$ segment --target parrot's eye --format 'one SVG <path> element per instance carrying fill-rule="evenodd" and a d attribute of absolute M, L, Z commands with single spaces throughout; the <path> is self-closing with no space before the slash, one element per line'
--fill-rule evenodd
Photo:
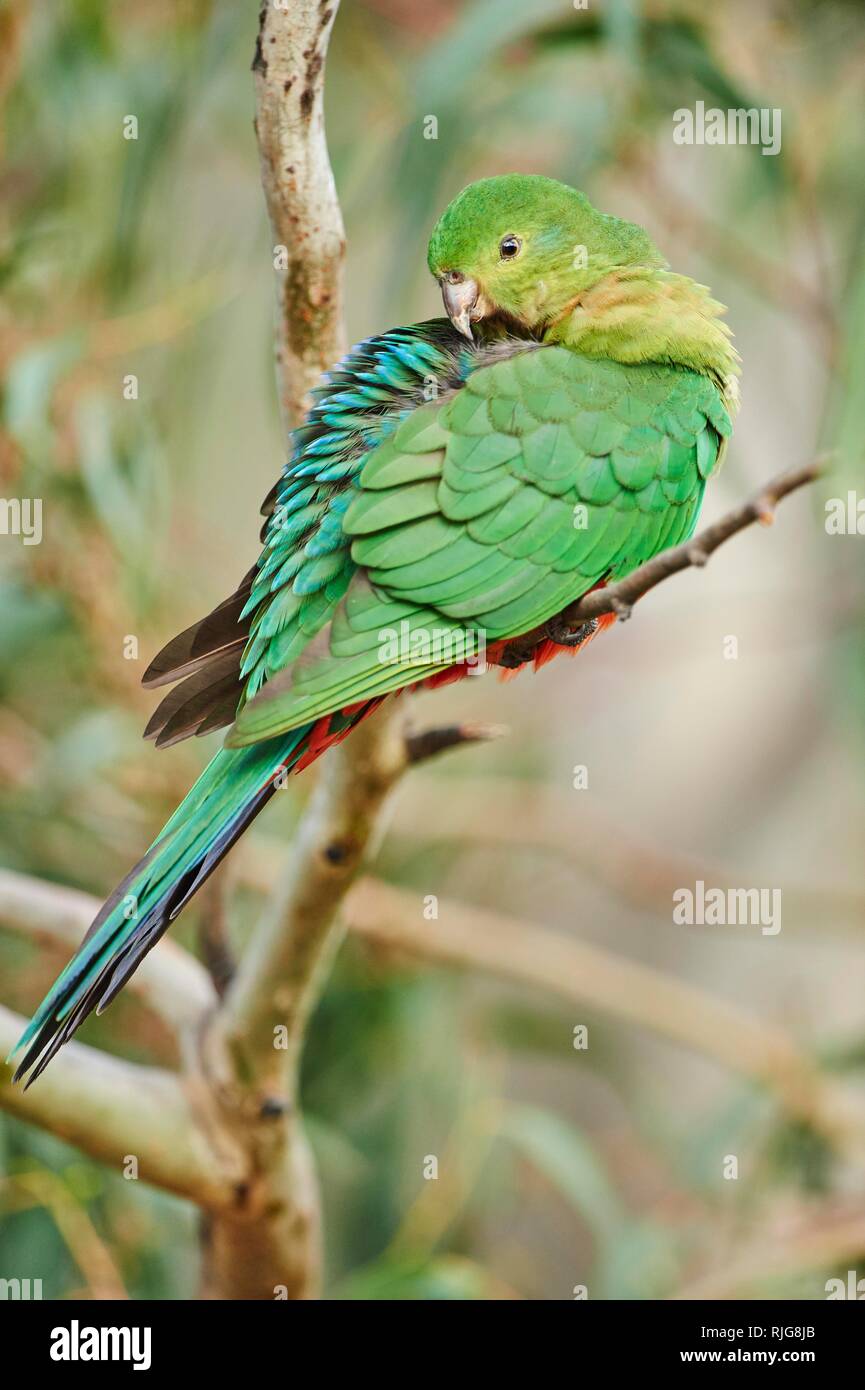
<path fill-rule="evenodd" d="M 509 234 L 502 239 L 499 247 L 501 259 L 513 259 L 519 252 L 522 245 L 521 239 L 515 235 Z"/>

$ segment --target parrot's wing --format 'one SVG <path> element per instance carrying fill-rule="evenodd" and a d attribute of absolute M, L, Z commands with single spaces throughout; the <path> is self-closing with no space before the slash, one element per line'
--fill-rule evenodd
<path fill-rule="evenodd" d="M 340 524 L 358 570 L 332 618 L 289 671 L 279 673 L 241 713 L 227 740 L 232 747 L 258 742 L 330 711 L 416 683 L 474 653 L 480 644 L 532 631 L 602 580 L 615 579 L 692 533 L 707 479 L 716 467 L 731 423 L 719 391 L 709 378 L 669 365 L 625 365 L 583 357 L 564 347 L 530 347 L 472 372 L 464 386 L 443 400 L 419 406 L 367 460 Z"/>
<path fill-rule="evenodd" d="M 150 688 L 180 682 L 160 703 L 144 733 L 160 747 L 231 724 L 243 700 L 251 698 L 274 673 L 288 666 L 332 616 L 356 569 L 341 519 L 354 493 L 353 483 L 366 457 L 433 389 L 447 391 L 459 386 L 483 348 L 468 344 L 446 319 L 438 319 L 381 334 L 355 346 L 312 393 L 313 405 L 305 423 L 293 433 L 292 457 L 264 504 L 263 554 L 235 591 L 209 615 L 174 638 L 149 665 L 142 682 Z"/>

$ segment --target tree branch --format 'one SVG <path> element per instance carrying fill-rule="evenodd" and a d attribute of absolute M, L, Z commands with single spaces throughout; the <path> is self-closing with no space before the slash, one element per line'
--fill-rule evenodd
<path fill-rule="evenodd" d="M 38 1083 L 28 1090 L 10 1084 L 8 1066 L 0 1092 L 0 1105 L 10 1113 L 39 1126 L 118 1170 L 131 1157 L 137 1158 L 139 1179 L 216 1209 L 236 1206 L 238 1189 L 246 1179 L 246 1162 L 242 1149 L 211 1143 L 196 1097 L 169 1071 L 133 1064 L 73 1041 L 60 1052 Z M 0 1006 L 0 1055 L 6 1056 L 23 1030 L 26 1020 Z"/>
<path fill-rule="evenodd" d="M 289 429 L 299 423 L 307 411 L 309 387 L 344 353 L 343 294 L 345 234 L 327 149 L 324 124 L 324 63 L 339 0 L 294 0 L 286 8 L 263 2 L 259 17 L 259 32 L 252 66 L 256 91 L 256 123 L 263 185 L 274 241 L 274 262 L 277 273 L 277 373 L 284 420 Z"/>
<path fill-rule="evenodd" d="M 404 735 L 381 710 L 354 729 L 351 739 L 331 752 L 260 922 L 239 965 L 217 1022 L 224 1042 L 232 1054 L 235 1072 L 255 1095 L 259 1106 L 275 1099 L 292 1105 L 296 1104 L 299 1055 L 309 1016 L 321 989 L 323 978 L 345 931 L 336 922 L 338 908 L 356 877 L 376 832 L 382 807 L 394 783 L 408 767 L 448 749 L 498 736 L 501 728 L 459 724 Z"/>
<path fill-rule="evenodd" d="M 473 906 L 439 899 L 437 919 L 429 922 L 421 915 L 417 897 L 380 881 L 365 877 L 354 887 L 345 907 L 349 927 L 377 944 L 425 956 L 428 960 L 481 970 L 526 985 L 534 985 L 580 1007 L 617 1017 L 709 1058 L 772 1091 L 791 1116 L 807 1124 L 839 1150 L 865 1155 L 865 1113 L 845 1087 L 829 1080 L 784 1031 L 688 983 L 547 928 Z"/>
<path fill-rule="evenodd" d="M 404 734 L 405 759 L 408 765 L 415 765 L 438 756 L 442 752 L 474 743 L 494 740 L 508 733 L 507 726 L 461 723 L 447 726 L 434 726 L 420 731 L 410 730 Z"/>
<path fill-rule="evenodd" d="M 714 552 L 731 537 L 755 523 L 766 526 L 772 524 L 778 502 L 801 487 L 814 481 L 825 471 L 826 459 L 820 459 L 811 464 L 779 475 L 764 486 L 753 498 L 736 508 L 683 544 L 661 552 L 614 584 L 593 590 L 565 609 L 556 621 L 572 630 L 602 615 L 614 613 L 621 621 L 629 617 L 636 602 L 661 582 L 690 567 L 703 567 Z"/>
<path fill-rule="evenodd" d="M 343 934 L 332 927 L 337 909 L 356 875 L 373 834 L 384 799 L 406 763 L 405 745 L 389 720 L 379 725 L 380 711 L 355 729 L 350 740 L 332 751 L 320 777 L 310 805 L 293 840 L 288 859 L 226 997 L 219 1024 L 235 1060 L 236 1069 L 257 1091 L 295 1101 L 298 1056 L 310 1010 L 320 990 L 320 981 Z"/>
<path fill-rule="evenodd" d="M 261 920 L 243 956 L 208 1039 L 208 1065 L 228 1114 L 252 1156 L 254 1177 L 248 1200 L 255 1209 L 268 1214 L 254 1225 L 227 1218 L 211 1223 L 207 1287 L 232 1298 L 273 1298 L 275 1285 L 285 1289 L 289 1298 L 314 1298 L 319 1288 L 321 1265 L 321 1212 L 316 1178 L 298 1112 L 298 1067 L 306 1026 L 345 930 L 337 912 L 375 832 L 384 798 L 407 762 L 404 743 L 380 711 L 355 729 L 351 739 L 331 752 Z"/>
<path fill-rule="evenodd" d="M 244 1143 L 254 1168 L 248 1208 L 263 1214 L 255 1220 L 214 1218 L 209 1224 L 203 1292 L 212 1297 L 271 1299 L 277 1286 L 290 1298 L 316 1297 L 320 1284 L 322 1211 L 312 1159 L 296 1109 L 297 1063 L 305 1025 L 341 936 L 335 911 L 363 855 L 380 801 L 375 775 L 388 741 L 386 719 L 370 721 L 328 759 L 312 806 L 301 826 L 281 884 L 226 993 L 224 1004 L 203 1042 L 202 1061 L 226 1123 Z M 294 0 L 289 8 L 262 4 L 254 59 L 256 118 L 264 192 L 275 242 L 274 263 L 278 275 L 277 372 L 284 423 L 290 428 L 301 422 L 308 406 L 309 390 L 344 350 L 343 303 L 344 230 L 326 146 L 323 111 L 324 62 L 338 0 Z"/>
<path fill-rule="evenodd" d="M 265 932 L 244 959 L 219 1024 L 232 1054 L 232 1076 L 221 1083 L 235 1089 L 241 1076 L 249 1094 L 233 1101 L 243 1115 L 238 1140 L 262 1124 L 270 1151 L 280 1115 L 292 1122 L 300 1046 L 316 986 L 338 944 L 330 925 L 335 905 L 346 895 L 342 926 L 379 945 L 438 963 L 477 970 L 547 991 L 572 1003 L 618 1017 L 705 1056 L 775 1093 L 786 1110 L 839 1148 L 865 1152 L 865 1119 L 846 1088 L 826 1078 L 786 1032 L 688 983 L 532 923 L 452 901 L 439 901 L 439 918 L 432 924 L 420 916 L 416 896 L 369 876 L 356 880 L 361 857 L 341 851 L 357 834 L 371 831 L 384 798 L 412 757 L 405 746 L 391 740 L 386 746 L 372 733 L 365 778 L 356 782 L 354 767 L 341 764 L 333 781 L 322 778 L 286 868 L 278 875 L 272 853 L 254 855 L 255 884 L 264 891 L 276 889 L 264 915 Z M 46 884 L 8 872 L 18 902 L 39 897 Z M 98 900 L 76 893 L 83 925 L 94 916 Z M 272 1028 L 286 1030 L 286 1047 L 274 1047 Z M 40 1122 L 55 1133 L 49 1104 Z M 517 804 L 507 814 L 517 824 Z M 27 1096 L 42 1094 L 42 1081 Z M 245 1205 L 257 1206 L 248 1190 Z M 2 1090 L 0 1104 L 11 1108 Z M 10 1101 L 22 1093 L 8 1089 Z"/>

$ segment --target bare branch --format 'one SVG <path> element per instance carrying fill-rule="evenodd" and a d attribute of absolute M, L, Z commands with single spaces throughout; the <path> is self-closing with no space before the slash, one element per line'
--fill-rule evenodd
<path fill-rule="evenodd" d="M 463 723 L 447 726 L 436 726 L 420 731 L 410 731 L 405 734 L 405 749 L 407 764 L 414 765 L 436 756 L 444 751 L 478 742 L 490 741 L 504 736 L 508 731 L 505 725 L 483 725 Z"/>
<path fill-rule="evenodd" d="M 308 404 L 307 391 L 345 350 L 343 319 L 343 275 L 345 235 L 326 145 L 323 105 L 323 74 L 327 47 L 340 0 L 293 0 L 289 7 L 262 3 L 253 65 L 257 101 L 256 122 L 263 184 L 274 241 L 274 258 L 278 283 L 277 318 L 277 363 L 280 398 L 286 424 L 291 428 L 303 418 Z"/>
<path fill-rule="evenodd" d="M 381 721 L 381 710 L 358 727 L 347 742 L 331 752 L 308 809 L 293 840 L 287 862 L 226 997 L 219 1023 L 233 1057 L 236 1070 L 257 1093 L 295 1099 L 298 1056 L 310 1010 L 320 991 L 323 976 L 342 937 L 342 930 L 333 926 L 337 909 L 358 871 L 377 824 L 378 814 L 392 785 L 406 765 L 405 743 L 390 721 Z"/>
<path fill-rule="evenodd" d="M 348 806 L 335 785 L 323 778 L 303 830 L 306 851 L 297 840 L 287 872 L 288 888 L 282 905 L 289 913 L 287 941 L 276 930 L 265 965 L 244 962 L 248 998 L 258 1000 L 266 1023 L 261 1039 L 270 1078 L 255 1069 L 247 1048 L 255 1032 L 234 1015 L 240 1039 L 237 1061 L 262 1096 L 275 1087 L 264 1117 L 270 1122 L 287 1103 L 274 1104 L 277 1094 L 284 1095 L 285 1072 L 298 1057 L 274 1047 L 266 1026 L 281 1027 L 294 1020 L 296 1048 L 312 1001 L 309 970 L 292 977 L 291 1007 L 285 1008 L 284 979 L 277 966 L 283 955 L 294 965 L 293 943 L 302 942 L 302 959 L 309 964 L 317 951 L 331 947 L 327 924 L 334 905 L 324 906 L 318 894 L 323 880 L 328 884 L 327 898 L 347 892 L 344 925 L 373 941 L 433 960 L 481 970 L 551 991 L 567 999 L 624 1017 L 774 1089 L 792 1112 L 839 1137 L 846 1129 L 841 1092 L 825 1081 L 784 1032 L 671 977 L 529 923 L 454 902 L 440 903 L 440 920 L 432 925 L 419 916 L 413 895 L 366 876 L 349 889 L 361 860 L 357 854 L 333 859 L 333 848 L 345 845 L 346 825 L 374 824 L 375 811 L 406 764 L 398 739 L 390 745 L 390 758 L 367 773 L 370 780 L 352 789 Z M 60 903 L 81 901 L 76 909 L 88 923 L 97 904 L 86 895 L 56 890 L 24 875 L 2 874 L 7 893 L 10 882 L 19 901 L 39 901 L 43 888 Z M 253 858 L 255 885 L 264 889 L 276 881 L 275 856 L 260 849 Z M 644 864 L 636 870 L 653 891 L 657 880 L 688 878 L 689 869 Z M 564 824 L 557 813 L 534 827 L 535 838 L 555 842 L 554 826 Z M 515 835 L 518 828 L 517 801 L 503 817 Z M 646 855 L 626 847 L 621 858 L 641 864 Z M 45 1095 L 43 1079 L 26 1096 Z M 465 803 L 470 819 L 477 813 L 470 799 Z M 318 836 L 313 854 L 308 848 L 317 826 Z M 62 940 L 62 930 L 52 934 L 43 920 L 45 933 Z M 526 807 L 532 825 L 538 810 Z M 241 1008 L 236 997 L 230 1001 L 233 1011 Z M 461 834 L 459 815 L 452 828 Z M 172 943 L 162 942 L 156 956 Z M 231 1027 L 232 1014 L 220 1026 Z"/>
<path fill-rule="evenodd" d="M 139 1179 L 215 1209 L 236 1207 L 237 1192 L 247 1174 L 243 1153 L 224 1144 L 215 1149 L 183 1085 L 174 1074 L 160 1069 L 135 1065 L 73 1041 L 58 1054 L 37 1085 L 26 1091 L 10 1084 L 8 1067 L 0 1091 L 0 1107 L 81 1148 L 92 1157 L 119 1170 L 129 1158 L 137 1158 Z M 0 1006 L 0 1053 L 5 1057 L 19 1037 L 26 1020 Z"/>
<path fill-rule="evenodd" d="M 779 501 L 801 487 L 814 481 L 825 471 L 826 461 L 821 459 L 809 465 L 780 475 L 765 485 L 752 499 L 738 507 L 685 543 L 661 552 L 616 583 L 590 592 L 564 610 L 557 621 L 573 628 L 605 614 L 615 613 L 621 620 L 629 617 L 635 602 L 661 582 L 690 567 L 702 567 L 719 547 L 737 533 L 756 523 L 769 526 L 774 519 L 774 511 Z"/>
<path fill-rule="evenodd" d="M 376 943 L 421 954 L 432 960 L 477 969 L 543 989 L 581 1007 L 608 1013 L 704 1055 L 772 1090 L 790 1115 L 809 1124 L 837 1148 L 865 1154 L 865 1114 L 845 1088 L 827 1079 L 784 1031 L 692 985 L 554 931 L 503 914 L 439 899 L 437 920 L 429 922 L 422 916 L 416 896 L 366 877 L 354 887 L 345 907 L 349 927 Z"/>
<path fill-rule="evenodd" d="M 406 764 L 404 741 L 380 712 L 359 726 L 349 741 L 330 752 L 309 807 L 292 842 L 289 857 L 205 1041 L 203 1059 L 212 1090 L 219 1096 L 222 1116 L 249 1152 L 254 1177 L 246 1195 L 250 1209 L 264 1214 L 255 1223 L 230 1217 L 213 1219 L 210 1226 L 204 1293 L 214 1296 L 248 1299 L 272 1298 L 277 1284 L 294 1300 L 317 1296 L 321 1266 L 321 1211 L 316 1177 L 297 1108 L 299 1059 L 306 1027 L 345 929 L 336 916 L 345 893 L 355 877 L 377 825 L 379 811 L 393 781 Z"/>
<path fill-rule="evenodd" d="M 329 754 L 311 803 L 293 840 L 288 860 L 257 929 L 244 954 L 226 998 L 218 1025 L 231 1051 L 237 1071 L 260 1096 L 295 1098 L 297 1061 L 309 1014 L 321 988 L 322 977 L 343 935 L 334 923 L 338 907 L 359 871 L 376 829 L 379 815 L 390 789 L 408 766 L 450 748 L 498 736 L 500 728 L 462 725 L 402 735 L 380 710 L 355 730 L 350 740 Z M 285 1038 L 285 1046 L 275 1046 L 275 1037 Z"/>
<path fill-rule="evenodd" d="M 386 788 L 378 785 L 386 749 L 391 749 L 386 718 L 369 721 L 329 757 L 312 806 L 301 827 L 281 883 L 234 976 L 212 1030 L 205 1036 L 202 1058 L 226 1124 L 242 1139 L 256 1176 L 248 1195 L 250 1209 L 265 1213 L 257 1220 L 213 1218 L 208 1233 L 203 1292 L 210 1297 L 272 1298 L 277 1284 L 292 1298 L 314 1297 L 319 1288 L 321 1260 L 321 1208 L 313 1164 L 296 1109 L 297 1065 L 304 1028 L 341 937 L 335 911 L 360 862 Z M 343 304 L 344 231 L 326 147 L 323 113 L 324 61 L 339 0 L 296 0 L 287 8 L 262 4 L 254 62 L 262 179 L 276 247 L 274 262 L 278 275 L 277 356 L 280 399 L 286 426 L 296 426 L 305 415 L 310 388 L 344 351 Z M 278 1050 L 275 1029 L 285 1029 L 286 1047 Z"/>

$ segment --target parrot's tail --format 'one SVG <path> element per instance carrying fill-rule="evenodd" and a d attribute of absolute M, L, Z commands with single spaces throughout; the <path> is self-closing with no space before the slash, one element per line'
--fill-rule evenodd
<path fill-rule="evenodd" d="M 371 711 L 368 707 L 323 719 L 267 741 L 242 749 L 221 749 L 211 761 L 145 855 L 105 902 L 77 951 L 43 1001 L 13 1051 L 28 1048 L 13 1078 L 16 1082 L 29 1070 L 28 1087 L 41 1073 L 51 1059 L 93 1010 L 101 1013 L 277 789 L 282 774 L 305 767 Z"/>

